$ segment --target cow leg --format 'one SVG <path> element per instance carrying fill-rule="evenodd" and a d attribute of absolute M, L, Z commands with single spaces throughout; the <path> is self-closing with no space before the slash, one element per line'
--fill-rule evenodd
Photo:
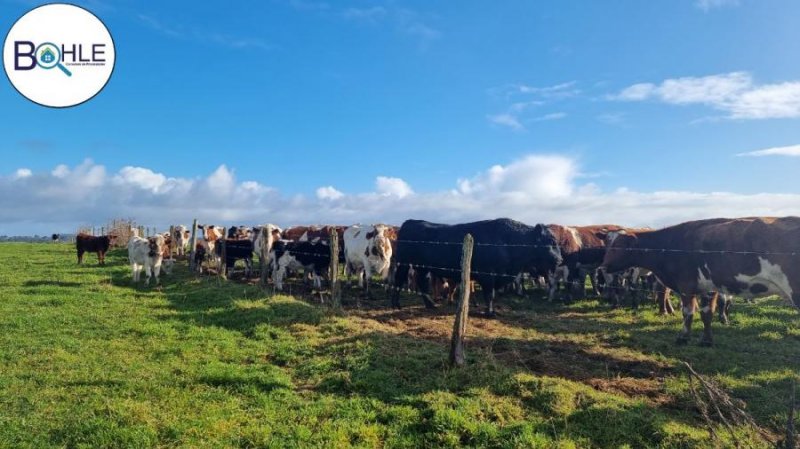
<path fill-rule="evenodd" d="M 548 273 L 548 302 L 552 302 L 556 295 L 558 287 L 558 278 L 556 272 Z"/>
<path fill-rule="evenodd" d="M 670 290 L 666 290 L 664 298 L 667 314 L 671 315 L 675 315 L 675 311 L 671 301 L 671 292 Z"/>
<path fill-rule="evenodd" d="M 282 291 L 282 281 L 285 274 L 285 267 L 280 267 L 273 270 L 273 284 L 278 291 Z"/>
<path fill-rule="evenodd" d="M 151 267 L 150 265 L 146 263 L 144 267 L 145 268 L 145 272 L 146 278 L 145 285 L 149 286 L 151 278 Z"/>
<path fill-rule="evenodd" d="M 697 305 L 695 296 L 685 294 L 681 294 L 681 298 L 683 319 L 683 329 L 677 339 L 676 344 L 683 345 L 688 343 L 690 336 L 693 317 Z"/>
<path fill-rule="evenodd" d="M 77 260 L 79 265 L 82 264 L 84 253 L 84 251 L 79 249 L 77 252 Z"/>
<path fill-rule="evenodd" d="M 436 307 L 435 303 L 431 300 L 430 293 L 430 286 L 429 277 L 427 273 L 423 275 L 422 273 L 418 272 L 416 277 L 417 281 L 417 287 L 419 291 L 425 306 L 428 309 L 435 309 Z"/>
<path fill-rule="evenodd" d="M 592 291 L 592 295 L 596 297 L 600 296 L 600 292 L 598 287 L 598 280 L 596 271 L 595 271 L 591 273 L 590 273 L 589 277 Z"/>
<path fill-rule="evenodd" d="M 372 276 L 372 275 L 369 263 L 366 263 L 364 267 L 364 282 L 365 294 L 367 299 L 372 299 L 371 295 L 370 286 L 370 280 Z"/>
<path fill-rule="evenodd" d="M 712 346 L 713 342 L 712 329 L 712 322 L 719 294 L 715 292 L 713 293 L 708 293 L 701 296 L 701 317 L 704 327 L 704 332 L 700 344 L 702 346 Z"/>
<path fill-rule="evenodd" d="M 132 274 L 132 282 L 137 283 L 139 279 L 139 268 L 137 264 L 132 262 L 131 266 Z"/>
<path fill-rule="evenodd" d="M 389 276 L 393 279 L 393 290 L 391 294 L 391 306 L 400 309 L 399 295 L 400 297 L 400 291 L 403 285 L 407 285 L 410 290 L 411 284 L 409 283 L 410 271 L 408 265 L 398 264 L 394 264 L 394 274 Z"/>
<path fill-rule="evenodd" d="M 447 296 L 448 294 L 448 304 L 452 306 L 455 302 L 455 294 L 457 290 L 457 288 L 454 282 L 450 282 L 448 290 Z"/>
<path fill-rule="evenodd" d="M 669 293 L 665 290 L 658 290 L 655 292 L 656 302 L 659 308 L 659 313 L 662 315 L 668 315 L 667 305 L 669 302 L 669 297 L 668 299 Z M 670 309 L 672 304 L 669 304 Z"/>
<path fill-rule="evenodd" d="M 320 299 L 320 303 L 323 304 L 325 303 L 322 288 L 322 282 L 321 278 L 315 270 L 312 275 L 314 288 L 316 288 Z"/>
<path fill-rule="evenodd" d="M 496 313 L 494 309 L 494 302 L 496 291 L 493 285 L 492 286 L 483 290 L 484 298 L 487 306 L 486 317 L 491 318 L 496 317 Z"/>
<path fill-rule="evenodd" d="M 719 319 L 721 323 L 725 325 L 729 324 L 729 315 L 730 309 L 732 305 L 732 300 L 729 296 L 725 295 L 721 295 L 721 299 L 722 303 L 718 305 L 719 315 Z"/>
<path fill-rule="evenodd" d="M 160 273 L 161 269 L 161 264 L 158 264 L 153 266 L 153 272 L 155 279 L 155 284 L 157 285 L 160 283 L 159 278 Z"/>
<path fill-rule="evenodd" d="M 585 273 L 579 268 L 573 269 L 575 270 L 570 270 L 571 278 L 569 283 L 570 285 L 569 294 L 570 292 L 569 299 L 572 300 L 579 300 L 585 298 Z"/>

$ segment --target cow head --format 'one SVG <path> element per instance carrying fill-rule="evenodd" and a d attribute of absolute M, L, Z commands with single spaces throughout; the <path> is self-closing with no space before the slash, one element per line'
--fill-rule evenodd
<path fill-rule="evenodd" d="M 149 250 L 148 255 L 151 257 L 163 257 L 164 250 L 166 245 L 165 236 L 159 234 L 152 237 L 148 238 Z"/>
<path fill-rule="evenodd" d="M 221 227 L 212 225 L 198 225 L 198 229 L 203 230 L 203 239 L 208 242 L 212 242 L 217 240 L 223 237 L 223 232 Z"/>
<path fill-rule="evenodd" d="M 627 234 L 623 232 L 614 233 L 614 236 L 609 235 L 609 241 L 601 268 L 611 273 L 619 272 L 628 268 L 631 266 L 630 257 L 631 250 L 638 248 L 638 239 L 636 235 Z"/>
<path fill-rule="evenodd" d="M 557 238 L 549 227 L 542 224 L 537 224 L 534 230 L 534 234 L 538 234 L 538 238 L 536 240 L 539 251 L 533 250 L 544 257 L 544 265 L 555 267 L 562 264 L 563 259 L 560 247 Z"/>

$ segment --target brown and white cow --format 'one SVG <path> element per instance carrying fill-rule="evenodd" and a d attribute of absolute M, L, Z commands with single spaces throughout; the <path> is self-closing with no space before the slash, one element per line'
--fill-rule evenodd
<path fill-rule="evenodd" d="M 712 345 L 711 322 L 716 305 L 716 296 L 707 293 L 716 292 L 748 298 L 779 295 L 800 309 L 800 217 L 752 217 L 735 219 L 722 218 L 693 221 L 650 232 L 642 232 L 632 235 L 618 235 L 610 245 L 602 264 L 608 272 L 618 272 L 632 266 L 644 267 L 652 271 L 657 278 L 681 296 L 684 326 L 677 343 L 688 343 L 694 313 L 697 307 L 695 297 L 701 297 L 701 317 L 705 328 L 701 344 Z"/>
<path fill-rule="evenodd" d="M 173 234 L 171 237 L 176 249 L 176 254 L 179 256 L 186 256 L 186 248 L 189 244 L 191 236 L 191 232 L 183 225 L 177 225 L 173 227 Z"/>
<path fill-rule="evenodd" d="M 354 225 L 347 228 L 343 233 L 345 260 L 345 274 L 353 273 L 357 275 L 360 286 L 364 286 L 367 295 L 370 295 L 369 282 L 373 273 L 378 273 L 384 281 L 388 275 L 392 254 L 392 246 L 389 239 L 385 234 L 388 226 L 380 224 L 370 226 Z"/>
<path fill-rule="evenodd" d="M 595 269 L 601 265 L 610 235 L 621 232 L 634 232 L 639 230 L 611 224 L 603 225 L 575 226 L 547 225 L 559 244 L 563 258 L 563 262 L 554 273 L 549 274 L 550 287 L 549 300 L 554 299 L 559 280 L 565 280 L 569 297 L 576 296 L 580 298 L 584 296 L 584 283 L 587 274 L 591 274 L 590 278 L 595 296 L 600 294 L 594 274 Z"/>
<path fill-rule="evenodd" d="M 83 233 L 76 235 L 76 242 L 77 258 L 78 264 L 82 264 L 84 254 L 87 252 L 93 252 L 97 253 L 99 265 L 105 265 L 105 255 L 117 237 L 115 235 L 93 236 Z"/>

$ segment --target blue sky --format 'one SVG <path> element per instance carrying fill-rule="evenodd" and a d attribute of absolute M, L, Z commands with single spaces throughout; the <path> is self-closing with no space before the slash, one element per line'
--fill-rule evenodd
<path fill-rule="evenodd" d="M 800 136 L 800 60 L 798 56 L 800 4 L 795 0 L 555 1 L 356 1 L 272 0 L 228 5 L 94 0 L 82 3 L 106 22 L 116 42 L 117 66 L 104 92 L 84 105 L 66 110 L 46 109 L 24 100 L 6 81 L 0 89 L 1 136 L 0 192 L 11 198 L 0 200 L 0 233 L 102 220 L 127 209 L 106 210 L 102 198 L 84 193 L 94 204 L 79 216 L 65 212 L 54 219 L 29 207 L 64 202 L 30 190 L 59 184 L 53 168 L 64 163 L 71 174 L 100 165 L 105 175 L 93 187 L 120 186 L 120 170 L 136 168 L 150 183 L 128 177 L 127 196 L 163 208 L 170 193 L 157 176 L 200 185 L 223 165 L 232 192 L 258 184 L 253 203 L 228 210 L 221 197 L 207 210 L 210 219 L 254 221 L 381 220 L 380 200 L 388 201 L 386 221 L 402 221 L 403 215 L 448 221 L 504 214 L 535 221 L 638 221 L 655 225 L 712 212 L 727 215 L 755 213 L 796 213 L 791 205 L 797 190 Z M 614 215 L 617 193 L 634 192 L 646 206 L 658 192 L 684 193 L 674 213 L 654 213 L 652 220 L 639 218 L 634 204 Z M 0 0 L 0 29 L 8 30 L 16 19 L 38 3 Z M 734 206 L 710 210 L 692 197 L 726 191 Z M 130 205 L 145 221 L 187 221 L 193 217 L 160 214 Z M 469 196 L 476 185 L 512 201 L 494 211 L 495 198 Z M 736 154 L 778 147 L 791 147 L 765 157 L 743 157 Z M 185 187 L 186 201 L 203 202 L 202 191 Z M 459 206 L 436 207 L 457 192 Z M 553 180 L 543 185 L 522 182 L 527 176 Z M 585 205 L 593 200 L 605 205 L 604 213 Z M 520 168 L 520 178 L 493 180 L 515 172 Z M 296 215 L 276 209 L 296 206 Z M 25 206 L 11 200 L 24 196 Z"/>

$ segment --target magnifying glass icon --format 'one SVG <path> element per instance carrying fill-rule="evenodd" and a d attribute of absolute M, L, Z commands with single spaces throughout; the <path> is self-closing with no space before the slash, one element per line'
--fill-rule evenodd
<path fill-rule="evenodd" d="M 72 73 L 65 66 L 61 64 L 61 53 L 59 49 L 55 44 L 49 43 L 43 43 L 38 46 L 35 51 L 35 57 L 38 66 L 44 69 L 52 69 L 57 67 L 65 74 L 71 77 Z"/>

